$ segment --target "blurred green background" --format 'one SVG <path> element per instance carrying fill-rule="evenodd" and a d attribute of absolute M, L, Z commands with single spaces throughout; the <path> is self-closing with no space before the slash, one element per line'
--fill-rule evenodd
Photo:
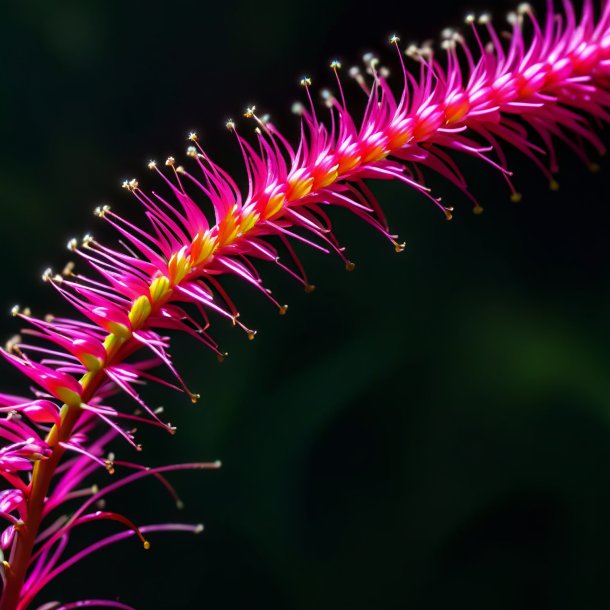
<path fill-rule="evenodd" d="M 358 268 L 348 275 L 338 260 L 299 250 L 318 290 L 310 296 L 270 266 L 261 268 L 276 296 L 290 304 L 289 315 L 282 319 L 250 288 L 227 281 L 246 321 L 260 331 L 254 343 L 219 320 L 213 332 L 231 356 L 221 367 L 206 350 L 179 336 L 175 342 L 176 360 L 202 401 L 195 407 L 181 397 L 150 388 L 149 402 L 165 405 L 179 434 L 171 439 L 155 430 L 141 432 L 148 464 L 223 459 L 222 470 L 174 477 L 187 507 L 179 515 L 159 486 L 146 482 L 119 495 L 110 503 L 141 524 L 163 520 L 204 521 L 203 536 L 155 535 L 150 553 L 131 541 L 88 559 L 49 588 L 43 600 L 114 596 L 143 609 L 312 609 L 601 610 L 610 608 L 610 333 L 608 160 L 596 176 L 563 151 L 560 193 L 550 193 L 544 179 L 517 155 L 513 158 L 523 202 L 511 204 L 502 180 L 489 169 L 467 159 L 463 164 L 486 214 L 474 217 L 465 198 L 443 183 L 432 181 L 458 210 L 451 224 L 423 198 L 395 184 L 376 187 L 393 228 L 409 245 L 401 256 L 357 220 L 336 212 L 337 232 Z M 42 314 L 62 307 L 37 278 L 49 264 L 59 269 L 69 257 L 63 246 L 74 235 L 107 233 L 90 211 L 104 201 L 129 214 L 134 202 L 119 188 L 122 178 L 136 176 L 149 188 L 158 184 L 144 167 L 149 158 L 182 157 L 187 131 L 197 129 L 212 156 L 243 178 L 235 143 L 223 124 L 253 102 L 294 136 L 297 124 L 288 109 L 299 96 L 298 79 L 307 72 L 317 84 L 332 84 L 327 61 L 338 55 L 349 67 L 365 51 L 377 48 L 394 67 L 386 36 L 397 30 L 405 43 L 433 37 L 444 27 L 460 23 L 467 10 L 491 8 L 500 20 L 512 4 L 459 3 L 447 0 L 355 4 L 346 0 L 194 2 L 94 0 L 2 0 L 0 24 L 0 186 L 3 275 L 0 310 L 19 302 Z M 3 388 L 23 390 L 7 366 L 1 367 Z M 0 319 L 4 337 L 17 331 L 14 319 Z M 119 445 L 119 457 L 133 459 L 129 447 Z M 349 98 L 361 99 L 354 86 L 348 85 Z"/>

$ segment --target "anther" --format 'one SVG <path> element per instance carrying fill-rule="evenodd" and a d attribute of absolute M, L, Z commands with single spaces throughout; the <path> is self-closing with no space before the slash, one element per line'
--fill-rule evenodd
<path fill-rule="evenodd" d="M 157 164 L 157 162 L 153 160 L 151 160 L 147 165 L 148 169 L 153 170 L 156 168 Z"/>
<path fill-rule="evenodd" d="M 112 475 L 115 473 L 115 469 L 113 463 L 114 462 L 110 459 L 107 459 L 105 462 L 105 467 L 109 474 Z"/>
<path fill-rule="evenodd" d="M 11 308 L 10 313 L 11 316 L 14 317 L 18 316 L 20 313 L 20 307 L 17 305 L 16 305 Z"/>
<path fill-rule="evenodd" d="M 198 524 L 195 529 L 194 532 L 195 534 L 199 534 L 204 531 L 204 525 L 202 524 Z"/>
<path fill-rule="evenodd" d="M 300 82 L 301 86 L 308 87 L 306 86 L 311 86 L 312 82 L 311 78 L 306 76 L 302 78 Z"/>
<path fill-rule="evenodd" d="M 73 238 L 69 240 L 67 244 L 67 248 L 72 251 L 76 251 L 78 247 L 78 243 L 77 239 Z"/>
<path fill-rule="evenodd" d="M 191 157 L 192 158 L 197 158 L 198 154 L 198 152 L 195 146 L 189 146 L 187 149 L 187 156 Z"/>
<path fill-rule="evenodd" d="M 129 182 L 129 190 L 132 191 L 136 190 L 138 188 L 139 184 L 137 180 L 135 179 L 131 179 Z"/>
<path fill-rule="evenodd" d="M 560 187 L 558 182 L 554 179 L 553 178 L 550 182 L 549 186 L 550 190 L 556 192 L 558 191 Z"/>
<path fill-rule="evenodd" d="M 51 268 L 47 268 L 43 273 L 42 275 L 42 279 L 44 282 L 48 282 L 52 279 L 53 275 L 53 272 Z"/>
<path fill-rule="evenodd" d="M 356 266 L 355 263 L 351 262 L 352 261 L 347 261 L 345 267 L 346 271 L 350 272 L 354 271 Z"/>
<path fill-rule="evenodd" d="M 283 305 L 279 307 L 279 313 L 280 315 L 284 315 L 287 313 L 288 309 L 288 305 Z"/>
<path fill-rule="evenodd" d="M 466 16 L 464 22 L 468 25 L 470 25 L 474 23 L 476 19 L 475 15 L 471 13 Z"/>
<path fill-rule="evenodd" d="M 94 240 L 93 235 L 89 234 L 85 234 L 82 241 L 82 246 L 87 248 L 88 247 L 92 244 Z"/>
<path fill-rule="evenodd" d="M 397 253 L 402 253 L 406 248 L 406 242 L 398 243 L 397 241 L 394 245 L 396 254 Z"/>
<path fill-rule="evenodd" d="M 67 262 L 63 269 L 61 273 L 61 275 L 65 277 L 69 277 L 73 275 L 73 273 L 75 266 L 74 262 L 70 261 L 68 262 Z"/>
<path fill-rule="evenodd" d="M 104 218 L 105 216 L 111 209 L 109 205 L 101 205 L 103 206 L 99 206 L 94 209 L 94 215 L 100 218 Z M 137 186 L 137 182 L 132 180 L 130 183 L 131 186 L 131 182 L 136 182 L 136 188 Z M 129 190 L 132 190 L 130 186 Z"/>
<path fill-rule="evenodd" d="M 291 108 L 291 112 L 296 115 L 301 116 L 304 112 L 304 108 L 303 104 L 299 102 L 294 102 Z"/>
<path fill-rule="evenodd" d="M 254 340 L 255 336 L 256 336 L 257 332 L 256 330 L 246 330 L 248 338 L 250 341 Z"/>
<path fill-rule="evenodd" d="M 221 365 L 224 361 L 229 355 L 228 352 L 223 352 L 225 353 L 221 353 L 217 354 L 217 360 Z"/>
<path fill-rule="evenodd" d="M 144 550 L 149 550 L 151 547 L 150 542 L 148 540 L 144 540 L 143 542 L 143 546 Z"/>
<path fill-rule="evenodd" d="M 201 396 L 200 394 L 194 393 L 196 394 L 191 394 L 190 397 L 192 404 L 195 404 L 200 400 Z"/>
<path fill-rule="evenodd" d="M 253 105 L 251 106 L 246 108 L 246 110 L 244 113 L 244 117 L 248 118 L 252 118 L 254 115 L 256 107 Z"/>
<path fill-rule="evenodd" d="M 491 22 L 492 18 L 490 13 L 484 13 L 478 17 L 478 23 L 481 25 L 485 25 Z"/>
<path fill-rule="evenodd" d="M 6 341 L 5 346 L 5 350 L 10 353 L 13 353 L 18 350 L 18 346 L 22 339 L 20 335 L 17 334 L 12 337 Z"/>
<path fill-rule="evenodd" d="M 400 40 L 399 36 L 398 36 L 395 34 L 393 34 L 389 39 L 390 44 L 396 44 L 401 41 Z"/>
<path fill-rule="evenodd" d="M 523 197 L 522 193 L 517 192 L 513 192 L 511 195 L 511 200 L 513 203 L 517 203 L 521 202 Z"/>
<path fill-rule="evenodd" d="M 340 61 L 335 59 L 330 64 L 331 69 L 336 70 L 341 69 L 342 65 Z"/>
<path fill-rule="evenodd" d="M 473 209 L 473 212 L 475 215 L 479 215 L 483 213 L 484 209 L 483 207 L 478 204 L 477 203 Z"/>
<path fill-rule="evenodd" d="M 233 120 L 231 119 L 229 119 L 226 123 L 225 125 L 228 130 L 233 131 L 235 128 L 235 124 Z"/>
<path fill-rule="evenodd" d="M 517 12 L 519 15 L 523 15 L 532 13 L 532 5 L 526 2 L 523 2 L 517 6 Z"/>
<path fill-rule="evenodd" d="M 198 137 L 196 132 L 190 132 L 188 136 L 188 140 L 194 142 L 198 141 Z"/>
<path fill-rule="evenodd" d="M 174 157 L 170 156 L 166 159 L 165 164 L 167 166 L 173 167 L 175 163 L 175 161 Z"/>
<path fill-rule="evenodd" d="M 305 293 L 310 294 L 314 292 L 316 288 L 317 287 L 313 284 L 306 284 L 304 287 L 304 289 Z"/>

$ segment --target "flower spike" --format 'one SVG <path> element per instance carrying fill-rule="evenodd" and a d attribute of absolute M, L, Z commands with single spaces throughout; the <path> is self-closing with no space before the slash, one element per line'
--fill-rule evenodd
<path fill-rule="evenodd" d="M 246 138 L 231 118 L 225 123 L 241 152 L 248 186 L 242 193 L 238 181 L 212 159 L 195 132 L 189 132 L 185 165 L 171 156 L 161 165 L 151 160 L 147 167 L 159 177 L 160 191 L 146 191 L 134 177 L 121 183 L 143 212 L 145 222 L 135 223 L 103 203 L 93 213 L 116 231 L 117 244 L 106 245 L 89 235 L 68 241 L 68 249 L 83 262 L 91 276 L 70 261 L 59 275 L 48 269 L 42 278 L 76 310 L 74 317 L 38 317 L 16 305 L 10 312 L 26 326 L 0 350 L 1 357 L 34 384 L 29 397 L 0 393 L 0 476 L 5 481 L 0 495 L 0 548 L 3 552 L 1 610 L 25 610 L 46 585 L 72 565 L 107 545 L 135 536 L 148 548 L 148 533 L 163 531 L 201 532 L 199 525 L 176 524 L 143 526 L 98 504 L 111 492 L 151 474 L 180 502 L 165 474 L 174 470 L 216 468 L 218 464 L 191 464 L 151 468 L 108 454 L 109 443 L 122 438 L 124 451 L 141 452 L 135 427 L 147 422 L 174 435 L 175 429 L 141 395 L 141 386 L 153 382 L 181 391 L 194 403 L 201 397 L 189 389 L 172 359 L 169 332 L 183 332 L 203 342 L 221 361 L 226 355 L 211 335 L 214 320 L 239 327 L 251 341 L 257 332 L 244 323 L 223 279 L 231 274 L 260 291 L 283 316 L 289 308 L 268 289 L 259 270 L 259 261 L 272 262 L 298 281 L 308 293 L 315 290 L 295 249 L 296 242 L 338 257 L 348 272 L 356 268 L 334 230 L 331 209 L 345 208 L 380 233 L 397 253 L 406 245 L 391 231 L 382 208 L 367 183 L 374 180 L 399 181 L 432 203 L 449 221 L 455 212 L 425 182 L 429 174 L 439 175 L 469 200 L 476 215 L 483 211 L 460 168 L 459 159 L 467 155 L 495 169 L 513 203 L 522 200 L 504 148 L 513 147 L 537 166 L 553 191 L 559 189 L 556 145 L 566 144 L 593 172 L 599 169 L 593 158 L 606 150 L 596 127 L 610 121 L 610 0 L 585 1 L 579 16 L 569 0 L 564 0 L 560 11 L 548 0 L 546 19 L 539 19 L 530 5 L 522 2 L 508 17 L 509 32 L 499 31 L 488 14 L 466 16 L 466 35 L 450 29 L 442 32 L 439 50 L 428 43 L 403 48 L 396 33 L 388 39 L 398 56 L 399 78 L 391 84 L 389 70 L 374 53 L 363 56 L 364 65 L 347 71 L 367 97 L 361 117 L 350 108 L 340 76 L 341 61 L 331 61 L 337 91 L 323 90 L 319 117 L 310 76 L 301 77 L 304 99 L 291 108 L 299 118 L 300 135 L 293 145 L 267 115 L 258 116 L 254 105 L 245 108 L 244 117 L 255 122 L 255 135 Z M 103 519 L 123 529 L 65 558 L 74 529 Z M 79 607 L 130 608 L 118 601 L 48 602 L 39 610 L 66 610 Z M 91 485 L 89 478 L 104 470 L 116 475 L 103 489 Z M 112 402 L 117 393 L 130 399 Z"/>

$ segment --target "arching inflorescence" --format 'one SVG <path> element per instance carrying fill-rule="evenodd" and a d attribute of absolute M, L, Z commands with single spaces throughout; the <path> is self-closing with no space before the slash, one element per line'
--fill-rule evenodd
<path fill-rule="evenodd" d="M 108 442 L 119 436 L 139 451 L 130 426 L 147 421 L 172 433 L 174 428 L 144 402 L 137 388 L 145 381 L 158 382 L 183 391 L 196 401 L 172 363 L 166 331 L 185 331 L 224 357 L 209 331 L 209 316 L 219 316 L 244 329 L 251 339 L 256 332 L 245 326 L 222 284 L 222 275 L 236 275 L 261 291 L 284 315 L 286 308 L 263 286 L 256 261 L 272 261 L 300 281 L 308 292 L 313 288 L 292 245 L 300 242 L 342 258 L 348 270 L 354 268 L 334 235 L 327 210 L 333 206 L 345 207 L 386 236 L 398 252 L 405 248 L 390 232 L 380 206 L 366 183 L 370 180 L 399 180 L 427 197 L 450 219 L 452 212 L 425 186 L 424 173 L 428 169 L 448 179 L 472 200 L 475 213 L 481 210 L 457 164 L 458 153 L 473 156 L 495 167 L 508 185 L 512 200 L 519 200 L 503 148 L 509 144 L 534 161 L 555 189 L 555 141 L 565 142 L 594 170 L 589 154 L 605 150 L 591 123 L 608 123 L 610 102 L 610 1 L 604 0 L 599 7 L 586 0 L 579 16 L 567 0 L 558 12 L 549 0 L 545 20 L 539 21 L 528 4 L 509 15 L 507 31 L 498 31 L 488 15 L 467 18 L 468 42 L 459 31 L 443 31 L 441 58 L 431 47 L 408 47 L 405 60 L 394 36 L 403 78 L 389 84 L 387 73 L 374 56 L 365 57 L 365 69 L 349 70 L 368 98 L 360 121 L 349 112 L 340 77 L 340 62 L 330 64 L 336 78 L 336 93 L 322 92 L 329 117 L 323 121 L 315 110 L 309 77 L 302 80 L 307 102 L 294 108 L 301 117 L 299 144 L 294 148 L 267 117 L 259 117 L 252 107 L 244 115 L 254 123 L 256 136 L 251 140 L 242 136 L 234 122 L 228 122 L 243 155 L 248 185 L 245 195 L 191 133 L 188 168 L 169 158 L 164 172 L 149 163 L 167 185 L 168 196 L 143 191 L 135 179 L 123 184 L 140 202 L 148 221 L 146 228 L 127 221 L 105 205 L 95 211 L 120 234 L 120 246 L 110 247 L 89 236 L 68 246 L 95 270 L 95 277 L 79 274 L 72 263 L 61 274 L 45 273 L 44 277 L 78 312 L 78 318 L 34 318 L 28 310 L 13 310 L 28 326 L 4 348 L 1 355 L 35 384 L 30 398 L 0 394 L 0 434 L 5 441 L 0 453 L 0 472 L 6 483 L 0 494 L 0 515 L 6 523 L 0 541 L 4 553 L 2 610 L 27 607 L 50 580 L 93 551 L 129 536 L 138 536 L 147 548 L 146 532 L 165 529 L 199 531 L 200 527 L 177 524 L 138 527 L 126 517 L 98 508 L 98 501 L 114 490 L 146 476 L 154 476 L 173 492 L 163 473 L 176 469 L 213 467 L 217 464 L 191 464 L 150 469 L 107 456 Z M 65 559 L 64 552 L 74 527 L 102 519 L 117 521 L 125 529 Z M 102 490 L 85 483 L 98 468 L 126 473 Z M 112 406 L 109 399 L 120 391 L 132 401 L 134 408 Z M 91 599 L 86 605 L 126 608 L 122 603 Z M 53 602 L 41 608 L 71 608 L 75 605 Z M 158 376 L 161 364 L 174 379 Z M 79 501 L 77 509 L 64 506 Z M 413 61 L 413 73 L 404 63 Z"/>

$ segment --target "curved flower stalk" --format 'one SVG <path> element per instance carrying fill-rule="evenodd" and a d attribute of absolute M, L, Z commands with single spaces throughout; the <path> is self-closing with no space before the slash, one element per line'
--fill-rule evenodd
<path fill-rule="evenodd" d="M 360 121 L 348 109 L 337 60 L 330 65 L 336 76 L 336 93 L 322 92 L 329 119 L 322 122 L 313 103 L 310 78 L 304 77 L 306 104 L 294 108 L 301 117 L 301 135 L 294 148 L 267 117 L 259 117 L 253 106 L 244 113 L 256 125 L 253 141 L 242 136 L 233 120 L 227 123 L 241 150 L 249 184 L 243 195 L 232 177 L 209 157 L 195 134 L 190 134 L 190 170 L 169 158 L 163 173 L 153 161 L 148 166 L 160 174 L 170 196 L 142 191 L 136 179 L 123 183 L 141 205 L 149 222 L 147 228 L 131 223 L 104 205 L 95 211 L 121 235 L 120 247 L 110 247 L 89 236 L 68 246 L 97 272 L 93 278 L 82 274 L 70 263 L 62 274 L 45 273 L 44 278 L 78 311 L 78 318 L 35 318 L 27 311 L 13 310 L 28 326 L 1 354 L 35 384 L 32 398 L 0 395 L 0 432 L 6 443 L 0 454 L 1 473 L 8 486 L 0 495 L 0 514 L 7 523 L 0 540 L 4 552 L 2 610 L 25 609 L 48 582 L 94 550 L 134 535 L 147 547 L 146 532 L 164 530 L 200 531 L 198 526 L 175 525 L 137 527 L 128 518 L 97 507 L 98 500 L 115 489 L 151 474 L 172 491 L 163 474 L 174 469 L 214 467 L 212 463 L 148 469 L 107 456 L 107 443 L 119 437 L 139 451 L 131 426 L 147 421 L 172 433 L 174 429 L 140 397 L 139 386 L 149 381 L 176 387 L 195 401 L 200 397 L 189 390 L 172 363 L 166 331 L 183 331 L 200 340 L 221 358 L 225 356 L 209 333 L 210 316 L 225 318 L 254 338 L 222 284 L 222 275 L 236 275 L 264 293 L 283 315 L 288 310 L 264 287 L 256 261 L 272 261 L 300 281 L 308 292 L 313 289 L 293 246 L 301 242 L 325 253 L 336 253 L 350 271 L 354 267 L 334 234 L 327 210 L 331 205 L 346 208 L 384 234 L 398 252 L 405 248 L 389 230 L 380 206 L 365 181 L 399 180 L 427 197 L 450 219 L 453 210 L 431 193 L 423 178 L 427 169 L 440 174 L 472 200 L 475 213 L 482 212 L 458 166 L 456 152 L 472 156 L 495 167 L 506 182 L 513 200 L 520 200 L 502 147 L 512 145 L 535 163 L 555 190 L 555 141 L 565 142 L 594 170 L 588 152 L 602 153 L 604 148 L 591 123 L 608 122 L 610 102 L 610 0 L 604 0 L 598 10 L 587 0 L 579 17 L 568 0 L 558 12 L 549 0 L 546 18 L 539 22 L 528 4 L 509 16 L 508 31 L 498 31 L 487 15 L 467 18 L 471 44 L 457 31 L 444 31 L 441 60 L 430 47 L 406 49 L 415 67 L 413 74 L 405 68 L 397 37 L 392 37 L 402 68 L 402 78 L 390 84 L 387 72 L 372 55 L 365 58 L 365 71 L 349 70 L 368 98 Z M 65 559 L 64 554 L 74 528 L 101 519 L 114 520 L 125 529 Z M 100 467 L 112 472 L 118 467 L 129 473 L 103 490 L 85 486 L 85 480 Z M 83 606 L 126 608 L 122 603 L 91 600 Z M 61 515 L 63 505 L 82 501 L 69 517 Z M 121 391 L 121 408 L 110 405 L 107 399 Z M 45 610 L 77 607 L 52 603 L 40 607 Z M 168 380 L 156 370 L 161 364 L 170 375 Z"/>

